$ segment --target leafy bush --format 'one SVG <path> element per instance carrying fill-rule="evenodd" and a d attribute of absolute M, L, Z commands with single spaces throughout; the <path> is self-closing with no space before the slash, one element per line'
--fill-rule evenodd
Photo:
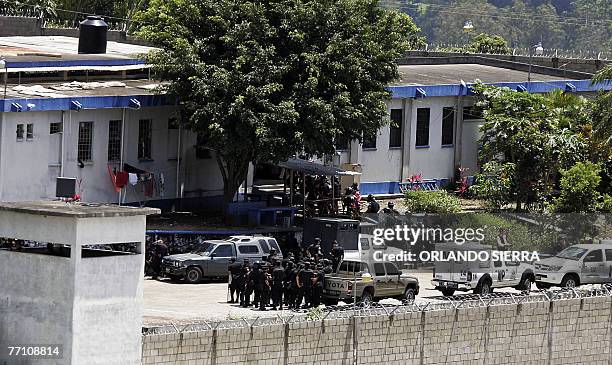
<path fill-rule="evenodd" d="M 576 212 L 595 212 L 600 204 L 601 196 L 597 189 L 601 181 L 600 172 L 600 166 L 590 162 L 579 162 L 567 170 L 561 170 L 560 191 L 560 196 L 554 199 L 550 206 L 552 211 L 561 213 Z"/>
<path fill-rule="evenodd" d="M 602 198 L 602 203 L 597 207 L 600 211 L 608 213 L 612 213 L 612 196 L 608 194 L 604 194 Z"/>
<path fill-rule="evenodd" d="M 476 198 L 484 200 L 488 207 L 494 209 L 499 209 L 513 201 L 513 178 L 515 165 L 511 163 L 502 164 L 494 160 L 487 163 L 482 166 L 481 173 L 476 175 L 476 184 L 470 187 L 470 191 Z"/>
<path fill-rule="evenodd" d="M 414 213 L 455 213 L 460 211 L 461 209 L 460 199 L 444 190 L 434 191 L 429 191 L 417 190 L 415 191 L 408 191 L 405 195 L 405 204 L 409 212 Z"/>
<path fill-rule="evenodd" d="M 491 35 L 484 33 L 480 33 L 479 35 L 475 36 L 467 47 L 469 52 L 491 54 L 506 54 L 510 53 L 507 42 L 503 37 L 496 35 Z"/>

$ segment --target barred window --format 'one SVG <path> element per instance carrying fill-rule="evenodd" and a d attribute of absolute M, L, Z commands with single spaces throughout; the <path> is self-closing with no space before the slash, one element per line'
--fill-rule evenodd
<path fill-rule="evenodd" d="M 376 149 L 377 147 L 377 133 L 376 133 L 372 136 L 364 136 L 362 146 L 363 149 Z"/>
<path fill-rule="evenodd" d="M 27 124 L 26 133 L 26 139 L 28 140 L 32 140 L 34 136 L 34 125 L 32 124 Z"/>
<path fill-rule="evenodd" d="M 24 124 L 17 124 L 16 133 L 16 138 L 19 142 L 20 141 L 24 139 Z"/>
<path fill-rule="evenodd" d="M 86 161 L 92 161 L 93 132 L 93 122 L 79 122 L 78 142 L 77 153 L 78 160 L 85 162 Z"/>
<path fill-rule="evenodd" d="M 416 139 L 416 147 L 429 147 L 429 137 L 430 115 L 430 108 L 418 108 L 417 111 Z"/>
<path fill-rule="evenodd" d="M 121 151 L 122 135 L 121 131 L 122 127 L 122 120 L 110 120 L 109 123 L 108 148 L 108 161 L 120 161 L 121 157 Z"/>
<path fill-rule="evenodd" d="M 402 109 L 392 109 L 390 114 L 390 118 L 391 122 L 390 124 L 389 147 L 392 148 L 401 147 L 402 137 L 403 112 Z"/>
<path fill-rule="evenodd" d="M 152 130 L 152 120 L 148 119 L 139 120 L 138 153 L 138 158 L 141 160 L 151 160 L 151 152 Z"/>
<path fill-rule="evenodd" d="M 482 108 L 474 105 L 475 106 L 464 107 L 463 110 L 463 120 L 483 119 L 484 117 Z"/>
<path fill-rule="evenodd" d="M 63 130 L 63 126 L 62 122 L 51 122 L 50 125 L 49 133 L 52 135 L 53 134 L 61 133 Z"/>
<path fill-rule="evenodd" d="M 453 107 L 443 107 L 442 128 L 442 138 L 441 145 L 452 145 L 454 142 L 454 126 L 455 112 Z"/>
<path fill-rule="evenodd" d="M 338 136 L 336 139 L 335 143 L 335 147 L 337 151 L 349 150 L 349 142 L 348 138 L 347 138 L 343 136 Z"/>

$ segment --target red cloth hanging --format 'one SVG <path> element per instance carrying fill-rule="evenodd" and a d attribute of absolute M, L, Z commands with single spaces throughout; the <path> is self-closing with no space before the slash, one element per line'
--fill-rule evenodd
<path fill-rule="evenodd" d="M 124 171 L 119 171 L 121 172 L 117 172 L 115 180 L 115 187 L 120 189 L 127 185 L 128 183 L 129 178 L 129 174 L 128 173 Z"/>

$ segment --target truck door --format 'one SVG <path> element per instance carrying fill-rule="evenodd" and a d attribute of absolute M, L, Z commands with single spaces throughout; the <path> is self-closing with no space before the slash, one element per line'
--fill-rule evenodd
<path fill-rule="evenodd" d="M 374 264 L 374 272 L 372 273 L 373 279 L 375 283 L 375 296 L 379 297 L 380 296 L 386 296 L 389 292 L 392 285 L 389 281 L 385 271 L 384 265 L 381 261 Z"/>
<path fill-rule="evenodd" d="M 608 276 L 608 268 L 603 259 L 603 253 L 601 249 L 590 250 L 584 257 L 581 273 L 581 283 L 598 283 L 603 282 L 604 278 Z"/>
<path fill-rule="evenodd" d="M 395 264 L 390 262 L 385 262 L 384 264 L 389 284 L 390 295 L 399 295 L 404 294 L 404 289 L 403 285 L 400 280 L 401 272 Z"/>
<path fill-rule="evenodd" d="M 519 270 L 520 262 L 516 261 L 506 261 L 504 263 L 507 268 L 507 272 L 506 276 L 508 281 L 507 285 L 513 286 L 518 285 L 521 279 L 522 274 Z"/>
<path fill-rule="evenodd" d="M 508 280 L 506 276 L 507 276 L 507 268 L 502 261 L 494 261 L 493 264 L 494 270 L 495 271 L 491 273 L 492 281 L 492 285 L 493 287 L 497 287 L 502 286 L 505 280 Z"/>
<path fill-rule="evenodd" d="M 608 283 L 612 282 L 612 249 L 605 249 L 606 262 L 607 274 L 603 279 L 603 283 Z"/>
<path fill-rule="evenodd" d="M 205 276 L 214 277 L 223 277 L 228 275 L 229 266 L 229 262 L 231 257 L 235 257 L 234 248 L 234 244 L 219 244 L 215 249 L 211 255 L 211 259 L 208 267 L 209 269 L 207 275 L 205 272 Z"/>

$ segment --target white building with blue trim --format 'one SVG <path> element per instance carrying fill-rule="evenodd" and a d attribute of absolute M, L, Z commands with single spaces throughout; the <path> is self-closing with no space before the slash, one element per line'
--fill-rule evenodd
<path fill-rule="evenodd" d="M 0 70 L 4 75 L 0 89 L 3 113 L 0 117 L 0 201 L 22 201 L 55 198 L 55 179 L 60 176 L 77 178 L 80 196 L 85 202 L 143 204 L 169 209 L 173 206 L 188 209 L 220 206 L 223 184 L 212 151 L 202 148 L 206 141 L 199 141 L 196 134 L 180 127 L 176 122 L 178 110 L 174 99 L 156 92 L 154 80 L 149 79 L 149 68 L 140 57 L 151 48 L 109 41 L 106 55 L 77 55 L 77 37 L 0 37 L 0 54 L 4 57 L 6 68 Z M 516 90 L 541 93 L 559 89 L 577 93 L 591 93 L 599 89 L 611 89 L 612 84 L 590 86 L 589 74 L 536 67 L 528 84 L 525 66 L 506 67 L 466 63 L 462 64 L 416 64 L 400 66 L 401 79 L 389 88 L 394 96 L 388 104 L 390 116 L 399 122 L 399 127 L 384 126 L 373 140 L 363 145 L 353 142 L 339 147 L 341 163 L 361 164 L 361 193 L 387 194 L 399 192 L 399 183 L 417 174 L 427 179 L 450 180 L 457 166 L 467 167 L 469 175 L 477 171 L 478 129 L 482 121 L 469 107 L 475 102 L 468 85 L 478 79 L 485 83 L 509 87 Z M 123 171 L 137 175 L 136 185 L 132 185 L 132 175 L 122 189 L 116 189 L 118 173 Z M 253 181 L 252 171 L 248 180 Z"/>

